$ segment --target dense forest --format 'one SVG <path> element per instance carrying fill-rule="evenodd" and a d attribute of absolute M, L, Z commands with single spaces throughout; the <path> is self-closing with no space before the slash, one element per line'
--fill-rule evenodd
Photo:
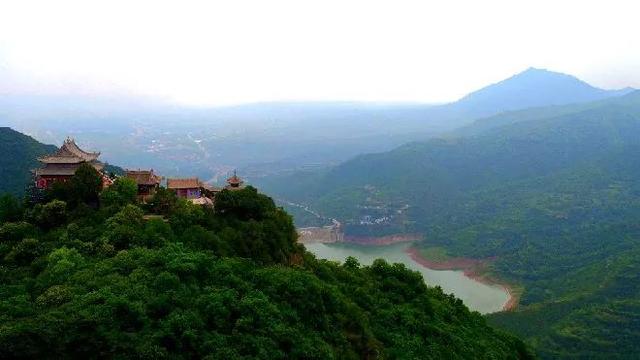
<path fill-rule="evenodd" d="M 322 173 L 296 174 L 296 182 L 276 178 L 264 182 L 265 189 L 279 197 L 309 205 L 323 214 L 346 221 L 348 234 L 383 234 L 401 232 L 419 232 L 426 236 L 422 246 L 445 248 L 448 256 L 495 259 L 489 272 L 524 289 L 518 311 L 491 315 L 490 321 L 523 335 L 542 357 L 625 357 L 638 352 L 640 306 L 637 273 L 640 245 L 640 168 L 638 134 L 640 130 L 640 91 L 622 97 L 585 104 L 537 109 L 508 113 L 481 120 L 446 137 L 403 146 L 390 152 L 361 156 Z M 406 206 L 406 217 L 395 216 L 396 221 L 378 225 L 357 222 L 364 214 L 386 207 L 394 211 Z"/>
<path fill-rule="evenodd" d="M 370 266 L 361 266 L 353 257 L 342 264 L 316 259 L 300 245 L 290 216 L 251 186 L 239 191 L 223 191 L 217 195 L 215 208 L 195 206 L 162 187 L 147 205 L 136 202 L 137 187 L 133 181 L 121 177 L 105 190 L 96 171 L 89 165 L 80 167 L 72 180 L 42 194 L 29 193 L 24 202 L 3 194 L 0 207 L 0 358 L 200 358 L 221 359 L 260 358 L 264 359 L 395 358 L 530 358 L 521 340 L 489 326 L 480 314 L 468 310 L 457 298 L 425 285 L 421 275 L 380 259 Z"/>

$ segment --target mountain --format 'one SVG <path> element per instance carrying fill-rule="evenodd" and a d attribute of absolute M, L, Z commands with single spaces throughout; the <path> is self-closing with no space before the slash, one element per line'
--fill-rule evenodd
<path fill-rule="evenodd" d="M 640 131 L 640 91 L 591 103 L 514 112 L 476 121 L 467 129 L 468 135 L 446 137 L 408 144 L 388 152 L 360 156 L 323 172 L 298 173 L 289 178 L 273 178 L 264 182 L 264 189 L 279 198 L 307 205 L 324 215 L 337 218 L 346 225 L 347 234 L 373 236 L 404 232 L 425 234 L 421 249 L 440 248 L 452 257 L 493 259 L 487 272 L 521 288 L 519 310 L 489 316 L 492 322 L 516 332 L 527 339 L 543 358 L 585 357 L 590 358 L 624 357 L 639 352 L 640 330 L 635 322 L 640 316 L 640 281 L 637 277 L 640 260 L 640 167 L 638 135 Z"/>
<path fill-rule="evenodd" d="M 476 135 L 493 128 L 517 122 L 564 115 L 619 102 L 623 105 L 627 101 L 624 96 L 633 93 L 635 89 L 629 88 L 609 91 L 595 88 L 572 76 L 542 70 L 530 69 L 514 77 L 522 77 L 522 81 L 512 82 L 512 78 L 486 88 L 470 95 L 459 101 L 470 106 L 485 106 L 491 101 L 482 101 L 481 98 L 492 97 L 499 100 L 494 102 L 494 106 L 506 109 L 494 115 L 479 118 L 468 124 L 448 133 L 452 136 L 469 136 Z M 505 101 L 499 96 L 507 97 L 518 97 L 522 100 L 524 96 L 514 96 L 513 94 L 527 93 L 531 90 L 523 91 L 521 85 L 532 82 L 535 78 L 537 83 L 547 83 L 541 89 L 549 89 L 544 94 L 543 99 L 526 99 L 528 106 L 522 105 L 520 110 L 516 110 L 508 104 L 514 104 L 518 101 Z M 566 101 L 568 96 L 573 101 Z M 496 102 L 504 104 L 495 106 Z M 549 94 L 553 94 L 550 98 Z"/>
<path fill-rule="evenodd" d="M 624 95 L 634 90 L 629 88 L 620 90 L 607 90 L 596 88 L 573 76 L 541 69 L 530 68 L 507 79 L 474 92 L 464 97 L 455 103 L 456 106 L 464 109 L 469 112 L 487 115 L 513 110 L 547 106 L 587 102 Z"/>
<path fill-rule="evenodd" d="M 436 129 L 442 132 L 447 132 L 468 124 L 479 118 L 487 117 L 509 111 L 523 110 L 531 108 L 584 103 L 610 98 L 622 96 L 634 91 L 631 87 L 618 90 L 608 90 L 597 88 L 571 75 L 540 69 L 530 68 L 497 83 L 489 85 L 471 93 L 456 101 L 451 103 L 433 107 L 424 111 L 423 119 Z"/>
<path fill-rule="evenodd" d="M 478 118 L 492 116 L 504 111 L 559 104 L 574 103 L 622 95 L 625 91 L 609 91 L 595 88 L 570 76 L 542 70 L 529 70 L 501 82 L 479 90 L 455 102 L 440 105 L 416 103 L 310 102 L 285 102 L 261 103 L 211 108 L 197 108 L 174 105 L 143 99 L 24 96 L 3 96 L 0 100 L 0 120 L 17 130 L 31 134 L 42 142 L 53 143 L 68 135 L 81 139 L 93 148 L 102 150 L 105 161 L 133 168 L 148 166 L 167 176 L 198 176 L 205 180 L 217 181 L 236 167 L 250 179 L 268 175 L 291 172 L 302 168 L 331 166 L 363 153 L 388 151 L 407 142 L 424 140 L 469 124 Z"/>
<path fill-rule="evenodd" d="M 0 158 L 0 193 L 8 192 L 17 195 L 22 194 L 26 186 L 31 180 L 31 170 L 36 168 L 40 165 L 37 158 L 46 154 L 51 153 L 57 150 L 56 146 L 43 144 L 26 135 L 13 130 L 7 127 L 0 127 L 0 153 L 4 154 Z"/>

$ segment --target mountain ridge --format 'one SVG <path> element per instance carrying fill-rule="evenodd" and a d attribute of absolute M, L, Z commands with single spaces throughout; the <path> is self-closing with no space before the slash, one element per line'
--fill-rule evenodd
<path fill-rule="evenodd" d="M 448 136 L 469 136 L 478 135 L 493 128 L 507 125 L 523 121 L 540 119 L 588 110 L 604 106 L 620 104 L 618 105 L 632 104 L 640 99 L 640 90 L 636 90 L 631 88 L 626 88 L 624 95 L 616 96 L 595 101 L 582 103 L 562 105 L 557 105 L 531 108 L 519 110 L 508 111 L 488 117 L 478 119 L 469 124 L 454 130 L 446 135 Z"/>
<path fill-rule="evenodd" d="M 627 94 L 633 89 L 629 88 L 614 90 L 607 90 L 596 87 L 572 75 L 531 67 L 502 81 L 486 86 L 463 97 L 453 104 L 482 112 L 491 112 L 498 113 L 518 109 L 524 109 L 543 106 L 560 105 L 593 101 Z"/>

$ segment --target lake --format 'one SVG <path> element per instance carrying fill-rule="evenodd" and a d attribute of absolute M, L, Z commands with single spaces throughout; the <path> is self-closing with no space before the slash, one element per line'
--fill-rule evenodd
<path fill-rule="evenodd" d="M 459 298 L 471 309 L 484 314 L 501 311 L 503 307 L 508 301 L 510 297 L 506 290 L 502 286 L 485 284 L 466 277 L 462 271 L 446 270 L 431 270 L 415 262 L 405 251 L 412 244 L 403 243 L 381 246 L 368 246 L 340 243 L 308 243 L 304 246 L 319 258 L 343 262 L 349 256 L 356 258 L 363 265 L 370 265 L 376 258 L 382 258 L 391 263 L 401 263 L 411 270 L 419 271 L 423 276 L 427 284 L 431 286 L 439 286 L 447 293 L 452 293 Z"/>

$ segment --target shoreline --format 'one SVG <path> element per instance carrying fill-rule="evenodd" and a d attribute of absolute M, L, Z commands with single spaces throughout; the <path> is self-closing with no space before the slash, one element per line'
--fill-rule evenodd
<path fill-rule="evenodd" d="M 340 232 L 336 232 L 334 228 L 326 227 L 307 227 L 295 229 L 299 233 L 298 242 L 303 244 L 322 243 L 328 244 L 333 243 L 341 243 L 368 246 L 380 246 L 391 245 L 401 243 L 409 243 L 421 240 L 423 237 L 418 234 L 393 234 L 382 236 L 363 236 L 345 235 Z"/>
<path fill-rule="evenodd" d="M 409 242 L 413 242 L 422 239 L 421 235 L 415 234 L 391 234 L 393 235 L 380 236 L 376 237 L 370 236 L 360 236 L 346 235 L 343 242 L 352 244 L 373 246 L 390 245 L 400 243 Z"/>
<path fill-rule="evenodd" d="M 482 274 L 483 269 L 491 259 L 482 260 L 463 258 L 455 258 L 445 261 L 433 261 L 425 258 L 420 254 L 418 249 L 414 247 L 408 247 L 405 251 L 412 260 L 423 266 L 432 270 L 462 270 L 464 275 L 473 280 L 487 285 L 496 286 L 500 286 L 508 294 L 508 299 L 503 305 L 501 311 L 512 311 L 518 306 L 519 297 L 511 286 L 500 281 Z"/>

